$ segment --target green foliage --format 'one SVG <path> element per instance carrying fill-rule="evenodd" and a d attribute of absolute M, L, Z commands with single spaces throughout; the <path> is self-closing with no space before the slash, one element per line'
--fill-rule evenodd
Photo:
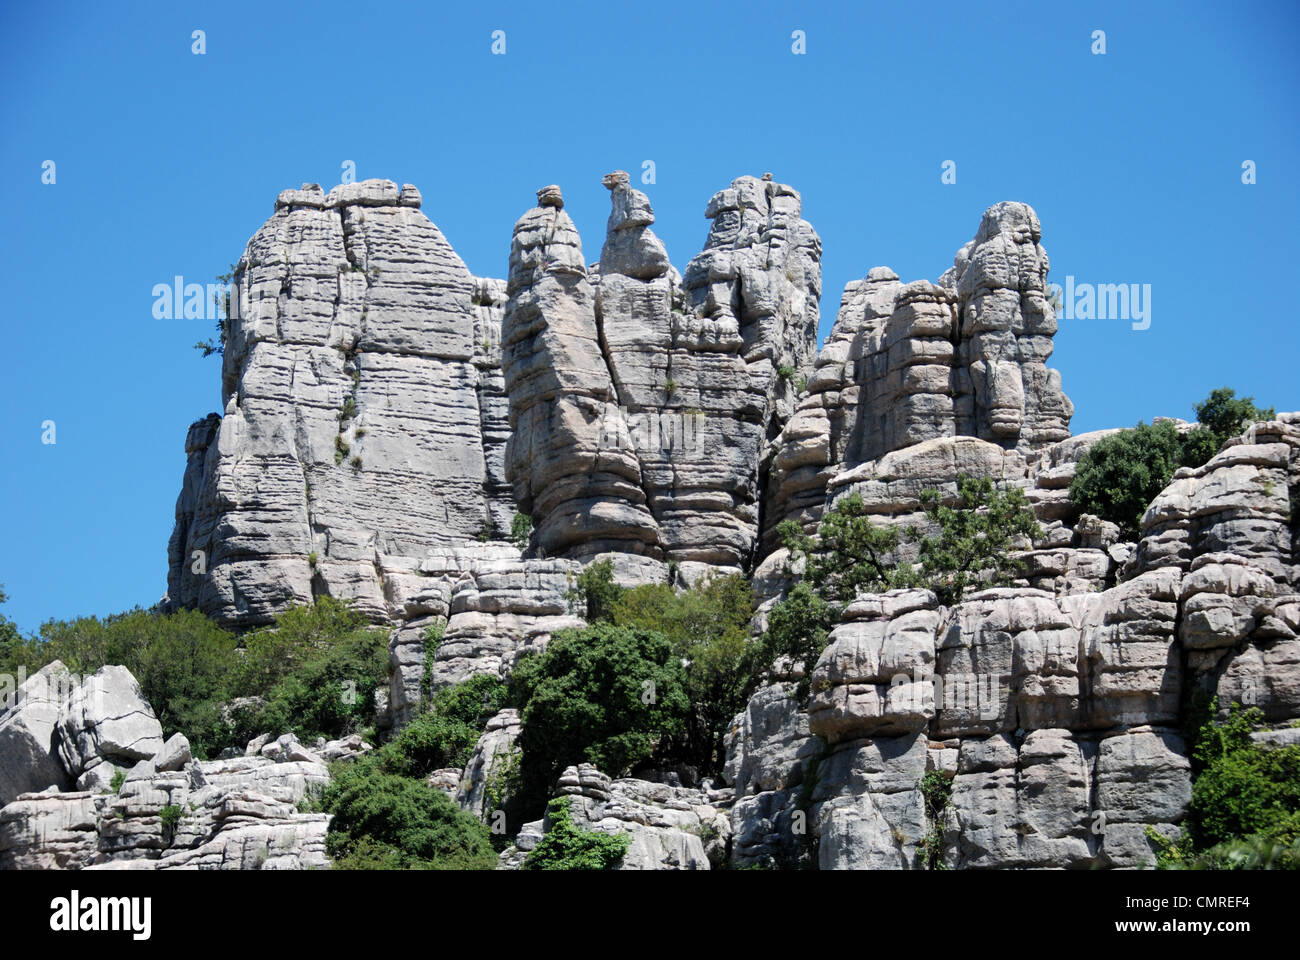
<path fill-rule="evenodd" d="M 110 782 L 110 793 L 118 794 L 126 778 L 126 771 L 120 768 L 116 769 Z"/>
<path fill-rule="evenodd" d="M 335 435 L 335 465 L 341 464 L 350 452 L 350 446 L 343 438 L 342 434 Z"/>
<path fill-rule="evenodd" d="M 778 376 L 781 381 L 789 381 L 793 380 L 796 374 L 796 368 L 792 365 L 784 364 L 778 367 Z"/>
<path fill-rule="evenodd" d="M 1155 496 L 1168 485 L 1173 473 L 1181 464 L 1181 444 L 1177 429 L 1169 421 L 1151 425 L 1140 422 L 1136 428 L 1119 432 L 1096 442 L 1081 458 L 1070 486 L 1069 499 L 1087 513 L 1094 514 L 1119 525 L 1125 537 L 1136 540 L 1139 536 L 1141 517 Z"/>
<path fill-rule="evenodd" d="M 183 809 L 178 805 L 170 804 L 163 807 L 159 812 L 159 818 L 167 834 L 173 833 L 183 814 Z"/>
<path fill-rule="evenodd" d="M 590 623 L 609 622 L 613 608 L 623 593 L 623 589 L 614 582 L 612 560 L 605 560 L 589 565 L 579 573 L 573 586 L 565 594 L 575 614 L 582 616 Z"/>
<path fill-rule="evenodd" d="M 610 870 L 615 868 L 624 856 L 631 841 L 627 833 L 612 834 L 581 829 L 573 823 L 569 797 L 561 797 L 551 802 L 548 812 L 551 827 L 530 853 L 523 864 L 525 869 L 546 870 Z"/>
<path fill-rule="evenodd" d="M 1031 541 L 1043 533 L 1023 492 L 1015 486 L 998 492 L 990 478 L 959 476 L 958 481 L 958 506 L 944 506 L 936 490 L 922 492 L 921 503 L 930 521 L 939 527 L 939 535 L 920 539 L 920 583 L 934 591 L 942 603 L 951 604 L 960 600 L 967 587 L 1008 585 L 1023 574 L 1023 562 L 1012 555 L 1018 540 Z M 901 586 L 905 577 L 896 575 L 894 581 Z M 916 540 L 915 530 L 908 534 Z"/>
<path fill-rule="evenodd" d="M 1212 430 L 1200 425 L 1181 435 L 1179 443 L 1179 462 L 1181 466 L 1198 467 L 1209 461 L 1217 452 L 1221 445 L 1221 441 Z"/>
<path fill-rule="evenodd" d="M 1070 500 L 1086 511 L 1118 524 L 1126 536 L 1135 540 L 1140 533 L 1140 519 L 1153 498 L 1170 482 L 1173 472 L 1181 466 L 1196 467 L 1203 465 L 1230 439 L 1239 435 L 1251 422 L 1272 419 L 1276 411 L 1257 407 L 1252 397 L 1237 398 L 1232 388 L 1217 388 L 1202 402 L 1194 405 L 1200 426 L 1180 435 L 1173 423 L 1144 424 L 1104 438 L 1088 450 L 1080 460 L 1070 488 Z"/>
<path fill-rule="evenodd" d="M 680 592 L 665 584 L 646 584 L 624 591 L 611 606 L 610 619 L 615 625 L 659 632 L 670 641 L 674 654 L 685 662 L 686 688 L 691 707 L 686 726 L 685 759 L 703 771 L 717 774 L 725 759 L 724 739 L 732 718 L 744 707 L 756 684 L 753 676 L 750 625 L 754 604 L 753 588 L 742 575 L 711 577 L 692 589 Z"/>
<path fill-rule="evenodd" d="M 565 767 L 587 761 L 614 777 L 667 752 L 672 742 L 683 739 L 690 708 L 685 671 L 668 638 L 657 632 L 602 623 L 580 630 L 560 630 L 553 636 L 544 652 L 517 665 L 511 680 L 511 695 L 521 710 L 522 728 L 518 743 L 523 752 L 521 794 L 525 804 L 535 810 L 541 804 Z"/>
<path fill-rule="evenodd" d="M 309 566 L 314 570 L 317 566 L 319 561 L 319 554 L 315 551 L 311 551 L 308 555 Z"/>
<path fill-rule="evenodd" d="M 1255 405 L 1253 396 L 1237 398 L 1233 389 L 1225 387 L 1213 390 L 1203 402 L 1194 405 L 1198 421 L 1211 432 L 1220 445 L 1227 440 L 1240 434 L 1250 424 L 1257 421 L 1273 420 L 1275 413 L 1274 407 L 1260 408 Z"/>
<path fill-rule="evenodd" d="M 533 527 L 531 516 L 517 511 L 512 518 L 509 537 L 511 542 L 522 552 L 526 551 L 531 538 Z"/>
<path fill-rule="evenodd" d="M 873 523 L 861 496 L 855 493 L 841 499 L 824 517 L 819 527 L 817 542 L 806 536 L 794 521 L 785 520 L 778 527 L 778 534 L 793 556 L 806 556 L 805 578 L 817 595 L 830 604 L 849 603 L 860 592 L 876 592 L 910 584 L 907 572 L 887 562 L 890 554 L 899 547 L 898 530 Z"/>
<path fill-rule="evenodd" d="M 930 824 L 930 830 L 919 845 L 918 852 L 927 869 L 934 870 L 945 869 L 941 859 L 942 849 L 942 829 L 944 812 L 950 800 L 952 788 L 952 774 L 935 771 L 930 771 L 924 775 L 918 785 L 924 799 L 927 818 Z"/>
<path fill-rule="evenodd" d="M 1300 745 L 1274 747 L 1253 743 L 1248 734 L 1263 717 L 1256 709 L 1241 710 L 1236 704 L 1227 720 L 1206 725 L 1194 753 L 1205 769 L 1195 780 L 1187 821 L 1188 830 L 1197 851 L 1253 835 L 1288 845 L 1300 838 Z"/>
<path fill-rule="evenodd" d="M 385 745 L 360 758 L 334 765 L 332 779 L 317 803 L 322 811 L 334 814 L 326 847 L 340 869 L 491 869 L 496 863 L 487 828 L 427 784 L 426 779 L 434 769 L 465 766 L 487 720 L 504 705 L 506 686 L 497 677 L 482 675 L 434 693 L 425 709 Z"/>
<path fill-rule="evenodd" d="M 676 391 L 678 384 L 676 380 L 671 377 L 665 379 L 664 388 L 665 394 L 671 395 Z"/>
<path fill-rule="evenodd" d="M 805 663 L 803 674 L 796 686 L 795 697 L 805 703 L 810 691 L 812 668 L 826 645 L 830 630 L 839 619 L 839 611 L 816 594 L 807 581 L 801 581 L 790 590 L 786 597 L 772 607 L 768 614 L 768 628 L 762 639 L 754 661 L 754 672 L 760 680 L 782 656 L 788 656 L 792 661 Z"/>
<path fill-rule="evenodd" d="M 333 815 L 327 838 L 327 850 L 339 869 L 492 869 L 496 863 L 487 828 L 471 815 L 460 810 L 445 795 L 420 780 L 385 772 L 377 762 L 366 760 L 336 765 L 321 801 L 324 809 Z"/>
<path fill-rule="evenodd" d="M 1226 720 L 1215 720 L 1217 704 L 1213 699 L 1203 699 L 1192 704 L 1194 713 L 1208 717 L 1201 726 L 1192 751 L 1194 783 L 1183 835 L 1169 839 L 1148 828 L 1147 835 L 1156 852 L 1156 866 L 1162 869 L 1300 869 L 1300 745 L 1276 746 L 1255 743 L 1249 735 L 1262 721 L 1261 711 L 1234 703 Z"/>

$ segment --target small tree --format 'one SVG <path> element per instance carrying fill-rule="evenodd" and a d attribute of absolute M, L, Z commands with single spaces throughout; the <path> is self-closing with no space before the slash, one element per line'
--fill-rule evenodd
<path fill-rule="evenodd" d="M 683 737 L 690 707 L 684 668 L 670 641 L 660 633 L 604 623 L 579 630 L 559 630 L 542 653 L 518 665 L 510 689 L 521 711 L 522 727 L 518 743 L 523 752 L 521 794 L 535 810 L 543 803 L 564 767 L 589 761 L 611 776 L 619 776 L 663 753 Z"/>
<path fill-rule="evenodd" d="M 1173 473 L 1182 463 L 1182 449 L 1177 429 L 1169 421 L 1151 425 L 1139 423 L 1137 427 L 1105 437 L 1088 449 L 1079 462 L 1069 490 L 1069 499 L 1084 511 L 1118 524 L 1126 538 L 1135 539 L 1139 536 L 1141 517 L 1150 503 L 1169 483 Z"/>
<path fill-rule="evenodd" d="M 575 613 L 583 616 L 590 623 L 608 621 L 614 605 L 623 594 L 623 588 L 614 582 L 612 560 L 605 560 L 589 565 L 578 574 L 574 585 L 565 595 Z"/>
<path fill-rule="evenodd" d="M 1205 401 L 1194 405 L 1198 421 L 1211 431 L 1220 446 L 1227 440 L 1238 435 L 1250 424 L 1257 421 L 1270 420 L 1275 416 L 1274 408 L 1260 408 L 1255 405 L 1253 396 L 1237 398 L 1234 389 L 1223 387 L 1212 391 Z"/>
<path fill-rule="evenodd" d="M 921 498 L 923 509 L 940 531 L 938 535 L 920 538 L 913 528 L 908 535 L 920 543 L 920 582 L 934 591 L 942 603 L 951 604 L 960 600 L 967 587 L 977 583 L 983 586 L 1008 585 L 1023 574 L 1024 562 L 1012 554 L 1018 540 L 1029 540 L 1042 536 L 1042 531 L 1023 492 L 1014 486 L 998 492 L 989 477 L 975 478 L 963 475 L 958 478 L 958 504 L 954 507 L 944 506 L 936 490 L 925 490 Z"/>

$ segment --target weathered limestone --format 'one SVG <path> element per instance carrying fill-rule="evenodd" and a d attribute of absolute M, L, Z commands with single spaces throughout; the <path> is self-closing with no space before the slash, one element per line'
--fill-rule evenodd
<path fill-rule="evenodd" d="M 617 867 L 621 870 L 647 870 L 670 869 L 707 870 L 710 866 L 701 836 L 704 826 L 726 829 L 727 820 L 711 805 L 706 791 L 671 786 L 632 779 L 613 780 L 587 763 L 564 770 L 556 794 L 571 797 L 570 813 L 575 824 L 582 829 L 629 833 L 631 840 L 629 848 Z M 550 829 L 548 819 L 542 830 Z"/>
<path fill-rule="evenodd" d="M 60 758 L 56 731 L 61 706 L 74 689 L 75 680 L 60 661 L 56 660 L 22 682 L 12 694 L 12 704 L 0 717 L 0 806 L 6 805 L 22 794 L 33 793 L 52 786 L 61 789 L 71 786 L 72 781 Z"/>
<path fill-rule="evenodd" d="M 516 224 L 503 337 L 513 433 L 508 467 L 518 501 L 538 525 L 538 544 L 547 554 L 584 558 L 606 550 L 720 566 L 737 566 L 748 560 L 755 544 L 767 441 L 787 416 L 793 395 L 790 372 L 805 367 L 815 337 L 820 280 L 820 244 L 810 226 L 799 218 L 800 200 L 791 187 L 743 176 L 711 200 L 705 215 L 714 220 L 705 249 L 679 278 L 650 226 L 655 220 L 646 195 L 630 187 L 627 173 L 618 170 L 604 179 L 613 201 L 601 263 L 587 271 L 573 223 L 557 205 L 538 205 Z"/>
<path fill-rule="evenodd" d="M 1057 326 L 1044 287 L 1049 260 L 1039 243 L 1042 233 L 1033 210 L 1022 203 L 1000 203 L 986 210 L 975 240 L 961 248 L 954 265 L 936 285 L 923 280 L 904 285 L 890 268 L 874 267 L 864 280 L 847 284 L 834 328 L 825 343 L 794 414 L 779 441 L 769 494 L 768 546 L 777 523 L 791 517 L 809 527 L 820 515 L 825 493 L 838 473 L 911 445 L 946 437 L 976 437 L 1033 459 L 1045 446 L 1068 439 L 1072 406 L 1061 390 L 1059 374 L 1046 368 Z"/>
<path fill-rule="evenodd" d="M 212 416 L 192 426 L 186 443 L 188 463 L 170 550 L 169 599 L 175 605 L 196 606 L 226 623 L 240 626 L 264 623 L 287 606 L 323 594 L 352 598 L 373 619 L 388 619 L 395 598 L 385 596 L 383 569 L 390 559 L 421 558 L 430 547 L 473 542 L 480 531 L 507 528 L 512 514 L 503 473 L 504 410 L 497 352 L 502 293 L 499 283 L 473 278 L 435 226 L 420 212 L 418 190 L 376 180 L 339 186 L 326 197 L 315 184 L 282 194 L 271 219 L 251 239 L 235 270 L 236 317 L 228 321 L 223 378 L 224 417 Z"/>
<path fill-rule="evenodd" d="M 153 757 L 163 746 L 162 729 L 133 675 L 123 666 L 105 666 L 83 682 L 60 707 L 57 730 L 59 757 L 69 776 L 75 778 L 80 789 L 95 789 L 107 785 L 117 767 L 129 767 L 139 760 Z"/>
<path fill-rule="evenodd" d="M 508 797 L 507 787 L 510 775 L 517 767 L 520 754 L 515 745 L 522 728 L 521 719 L 516 709 L 505 709 L 489 720 L 465 768 L 456 793 L 456 802 L 464 809 L 485 820 L 493 814 L 491 803 L 503 803 Z"/>

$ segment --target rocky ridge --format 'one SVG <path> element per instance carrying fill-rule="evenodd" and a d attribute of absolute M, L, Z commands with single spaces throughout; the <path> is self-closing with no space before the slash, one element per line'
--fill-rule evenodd
<path fill-rule="evenodd" d="M 857 597 L 816 664 L 787 664 L 733 721 L 721 783 L 660 771 L 617 780 L 580 766 L 560 778 L 577 825 L 633 835 L 625 869 L 811 862 L 822 868 L 918 868 L 934 858 L 954 868 L 1145 866 L 1153 859 L 1147 828 L 1172 836 L 1185 815 L 1192 780 L 1180 723 L 1193 690 L 1259 706 L 1281 737 L 1300 712 L 1300 611 L 1291 492 L 1300 482 L 1300 413 L 1253 425 L 1201 468 L 1180 470 L 1146 512 L 1136 544 L 1068 502 L 1076 462 L 1106 431 L 1070 436 L 1071 405 L 1048 361 L 1056 328 L 1038 217 L 1025 203 L 995 204 L 938 282 L 904 282 L 885 266 L 846 286 L 834 329 L 815 353 L 821 246 L 794 190 L 769 178 L 741 177 L 709 200 L 707 245 L 678 275 L 654 231 L 649 199 L 619 170 L 604 178 L 612 206 L 599 263 L 588 264 L 558 186 L 545 187 L 515 226 L 506 281 L 473 277 L 421 211 L 418 190 L 383 181 L 284 192 L 236 267 L 239 313 L 225 342 L 223 414 L 194 424 L 170 552 L 169 600 L 242 628 L 319 594 L 352 598 L 374 620 L 392 624 L 391 723 L 402 724 L 427 690 L 486 672 L 500 676 L 558 629 L 582 624 L 565 595 L 584 563 L 612 558 L 620 583 L 691 582 L 710 570 L 746 570 L 764 600 L 755 627 L 789 583 L 775 525 L 792 518 L 811 531 L 827 508 L 855 493 L 882 524 L 918 524 L 922 489 L 954 498 L 961 473 L 1023 489 L 1043 526 L 1019 585 L 975 592 L 949 607 L 921 589 Z M 325 822 L 292 810 L 294 791 L 325 769 L 292 770 L 291 743 L 258 744 L 256 771 L 189 764 L 181 785 L 161 743 L 87 734 L 69 699 L 31 697 L 25 712 L 0 718 L 0 741 L 25 759 L 0 771 L 0 855 L 19 865 L 255 865 L 261 839 L 284 845 L 273 865 L 321 865 Z M 520 720 L 509 711 L 491 720 L 468 766 L 433 779 L 464 807 L 487 818 L 487 785 L 512 757 Z M 153 841 L 162 797 L 195 804 L 179 849 Z M 549 826 L 528 823 L 500 863 L 516 867 Z M 524 554 L 504 539 L 516 510 L 531 514 L 536 528 Z M 937 773 L 951 792 L 937 821 L 928 813 L 922 781 Z M 117 800 L 94 793 L 117 768 L 133 772 Z M 805 710 L 793 698 L 794 681 L 809 672 L 813 692 Z M 263 777 L 277 784 L 270 800 L 239 799 Z"/>

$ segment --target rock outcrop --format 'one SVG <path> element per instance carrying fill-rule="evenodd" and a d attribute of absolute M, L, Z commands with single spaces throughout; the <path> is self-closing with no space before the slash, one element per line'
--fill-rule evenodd
<path fill-rule="evenodd" d="M 600 263 L 586 268 L 579 237 L 555 187 L 539 191 L 539 204 L 515 224 L 503 333 L 504 363 L 512 432 L 507 471 L 521 507 L 537 524 L 538 544 L 548 555 L 585 558 L 607 550 L 733 568 L 749 563 L 756 542 L 762 486 L 770 453 L 767 442 L 790 415 L 796 373 L 808 364 L 815 339 L 820 291 L 820 243 L 810 224 L 800 219 L 800 199 L 792 187 L 744 176 L 712 198 L 705 213 L 713 222 L 706 245 L 680 278 L 651 228 L 655 218 L 647 198 L 618 170 L 604 178 L 613 202 Z"/>
<path fill-rule="evenodd" d="M 438 548 L 476 544 L 481 533 L 508 529 L 513 512 L 504 477 L 505 415 L 499 359 L 502 284 L 473 277 L 435 225 L 421 213 L 419 191 L 387 180 L 337 186 L 326 195 L 316 184 L 280 193 L 272 218 L 253 236 L 235 268 L 232 317 L 225 322 L 222 413 L 193 424 L 186 442 L 187 466 L 170 547 L 169 598 L 174 605 L 197 607 L 225 623 L 242 627 L 266 622 L 286 607 L 322 594 L 349 598 L 376 621 L 400 617 L 405 597 L 389 595 L 385 581 Z"/>
<path fill-rule="evenodd" d="M 1045 447 L 1068 438 L 1073 407 L 1062 391 L 1059 373 L 1046 367 L 1057 326 L 1045 286 L 1049 266 L 1036 213 L 1023 203 L 1000 203 L 986 210 L 974 240 L 964 246 L 938 284 L 922 281 L 903 283 L 890 268 L 874 267 L 863 280 L 846 285 L 837 319 L 807 382 L 807 389 L 779 442 L 770 489 L 769 532 L 781 519 L 794 518 L 810 525 L 819 517 L 829 481 L 846 469 L 921 442 L 952 436 L 979 438 L 1034 460 Z"/>
<path fill-rule="evenodd" d="M 848 606 L 817 663 L 784 663 L 732 723 L 722 784 L 684 785 L 668 776 L 612 779 L 587 766 L 568 769 L 558 785 L 582 828 L 629 833 L 628 869 L 803 863 L 828 868 L 1144 867 L 1153 859 L 1148 830 L 1175 835 L 1191 798 L 1184 706 L 1198 691 L 1261 707 L 1278 738 L 1300 713 L 1300 589 L 1292 492 L 1300 485 L 1300 414 L 1256 424 L 1200 468 L 1180 470 L 1146 512 L 1137 543 L 1068 500 L 1077 462 L 1108 430 L 1070 437 L 1072 406 L 1048 362 L 1056 330 L 1039 218 L 1025 203 L 996 203 L 938 281 L 905 282 L 885 266 L 846 286 L 832 332 L 816 354 L 821 244 L 791 186 L 743 176 L 708 201 L 709 239 L 679 275 L 657 235 L 650 200 L 618 170 L 603 178 L 612 203 L 599 263 L 589 264 L 558 185 L 544 187 L 513 229 L 506 280 L 473 277 L 420 207 L 419 191 L 387 181 L 285 191 L 238 263 L 222 373 L 224 410 L 192 425 L 170 554 L 169 604 L 196 607 L 241 630 L 320 594 L 347 598 L 391 630 L 391 721 L 401 726 L 432 690 L 484 673 L 502 677 L 557 630 L 584 624 L 570 591 L 584 565 L 611 558 L 620 583 L 691 583 L 710 571 L 745 571 L 763 600 L 754 627 L 792 582 L 775 530 L 789 518 L 811 533 L 828 508 L 854 494 L 879 525 L 923 526 L 922 490 L 954 503 L 963 474 L 1023 491 L 1043 530 L 1017 546 L 1026 574 L 1016 585 L 972 592 L 948 607 L 925 589 L 860 596 Z M 291 809 L 296 789 L 318 775 L 314 750 L 269 737 L 228 770 L 184 759 L 183 748 L 142 731 L 113 732 L 119 710 L 102 714 L 35 697 L 0 718 L 0 743 L 22 762 L 1 761 L 0 857 L 31 864 L 316 865 L 322 862 L 324 821 Z M 521 719 L 510 711 L 493 718 L 465 770 L 436 770 L 429 783 L 486 820 L 508 781 Z M 517 867 L 550 825 L 528 823 L 500 863 Z M 97 788 L 128 767 L 132 776 L 119 799 L 41 789 Z M 163 831 L 159 811 L 178 796 L 196 807 Z M 506 536 L 518 512 L 534 525 L 523 547 Z M 330 757 L 356 756 L 365 745 L 334 743 Z M 795 681 L 807 676 L 811 699 L 798 702 Z M 892 560 L 915 560 L 916 545 L 904 544 Z"/>

